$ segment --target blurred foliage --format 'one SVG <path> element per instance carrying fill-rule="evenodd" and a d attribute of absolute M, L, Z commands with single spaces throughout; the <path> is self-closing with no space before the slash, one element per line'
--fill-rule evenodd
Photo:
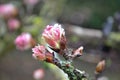
<path fill-rule="evenodd" d="M 114 49 L 115 47 L 118 51 L 120 47 L 120 33 L 116 32 L 112 32 L 108 38 L 107 40 L 107 44 L 113 47 Z"/>
<path fill-rule="evenodd" d="M 71 35 L 70 40 L 73 42 L 78 42 L 79 41 L 79 37 L 77 36 Z"/>
<path fill-rule="evenodd" d="M 120 42 L 120 33 L 114 32 L 112 32 L 110 36 L 110 39 L 116 42 Z"/>
<path fill-rule="evenodd" d="M 60 16 L 63 10 L 63 9 L 66 4 L 65 5 L 66 1 L 67 0 L 45 0 L 45 4 L 42 9 L 40 15 L 44 17 L 49 19 L 53 19 L 56 20 L 56 18 Z"/>
<path fill-rule="evenodd" d="M 81 24 L 80 22 L 78 23 L 72 23 L 74 24 L 81 25 L 79 26 L 83 25 L 82 26 L 91 28 L 102 29 L 103 26 L 102 25 L 105 21 L 108 16 L 114 16 L 114 13 L 120 10 L 119 4 L 120 2 L 120 0 L 67 0 L 66 4 L 67 4 L 65 7 L 63 12 L 60 18 L 63 20 L 64 20 L 71 23 L 70 19 L 73 14 L 78 12 L 78 14 L 83 13 L 82 15 L 86 17 L 88 17 L 88 19 L 87 19 Z M 80 16 L 79 15 L 77 16 L 76 17 L 76 18 Z M 79 20 L 78 18 L 77 20 Z"/>

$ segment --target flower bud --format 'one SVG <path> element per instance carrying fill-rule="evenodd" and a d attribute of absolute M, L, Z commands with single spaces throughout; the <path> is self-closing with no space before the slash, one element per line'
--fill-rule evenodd
<path fill-rule="evenodd" d="M 45 41 L 51 48 L 56 49 L 65 49 L 66 43 L 65 31 L 64 30 L 61 26 L 62 25 L 55 24 L 54 26 L 50 26 L 48 25 L 42 34 L 43 41 L 44 39 Z"/>
<path fill-rule="evenodd" d="M 43 46 L 37 45 L 39 46 L 34 46 L 36 47 L 32 48 L 33 56 L 34 58 L 40 60 L 48 62 L 52 62 L 51 63 L 53 62 L 53 57 L 52 53 L 49 53 L 44 46 Z"/>
<path fill-rule="evenodd" d="M 0 16 L 5 17 L 3 18 L 7 18 L 15 16 L 18 14 L 18 9 L 12 4 L 4 4 L 0 5 Z"/>
<path fill-rule="evenodd" d="M 17 49 L 21 50 L 25 50 L 31 48 L 33 45 L 33 41 L 35 46 L 35 40 L 34 42 L 32 36 L 28 33 L 22 33 L 22 34 L 18 36 L 15 40 L 15 44 Z"/>
<path fill-rule="evenodd" d="M 9 19 L 7 25 L 8 25 L 8 29 L 11 31 L 17 30 L 20 26 L 20 21 L 16 19 L 12 18 L 13 19 Z"/>
<path fill-rule="evenodd" d="M 33 77 L 35 80 L 39 80 L 43 79 L 44 75 L 45 74 L 43 69 L 38 69 L 33 72 Z"/>
<path fill-rule="evenodd" d="M 72 57 L 78 57 L 82 55 L 83 47 L 82 46 L 80 47 L 74 51 L 73 52 Z"/>
<path fill-rule="evenodd" d="M 99 73 L 100 73 L 104 70 L 105 66 L 105 60 L 103 60 L 99 62 L 96 67 L 96 71 L 94 72 Z"/>
<path fill-rule="evenodd" d="M 46 50 L 44 46 L 37 45 L 39 46 L 34 46 L 36 47 L 32 48 L 33 56 L 35 59 L 42 60 L 46 60 L 46 55 L 45 57 Z"/>

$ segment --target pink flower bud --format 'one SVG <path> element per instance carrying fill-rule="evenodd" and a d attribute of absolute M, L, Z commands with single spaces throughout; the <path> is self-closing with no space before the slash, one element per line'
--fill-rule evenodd
<path fill-rule="evenodd" d="M 39 46 L 34 46 L 36 47 L 32 48 L 33 56 L 35 59 L 44 60 L 46 60 L 46 55 L 45 57 L 46 50 L 44 46 L 37 45 Z"/>
<path fill-rule="evenodd" d="M 16 19 L 12 18 L 14 19 L 9 19 L 7 25 L 8 23 L 8 26 L 9 30 L 14 31 L 12 30 L 17 30 L 20 26 L 20 21 Z"/>
<path fill-rule="evenodd" d="M 44 75 L 45 74 L 43 69 L 38 69 L 33 72 L 33 77 L 35 80 L 39 80 L 43 79 Z"/>
<path fill-rule="evenodd" d="M 48 43 L 50 47 L 54 49 L 62 49 L 60 48 L 64 49 L 66 44 L 65 32 L 63 28 L 62 29 L 61 25 L 55 24 L 54 26 L 50 26 L 48 25 L 44 31 L 42 35 L 42 38 L 46 41 L 47 45 Z"/>
<path fill-rule="evenodd" d="M 45 47 L 43 46 L 37 45 L 39 46 L 34 46 L 36 47 L 32 48 L 33 56 L 34 58 L 40 60 L 50 62 L 52 63 L 53 61 L 53 55 L 47 51 Z"/>
<path fill-rule="evenodd" d="M 33 40 L 31 35 L 28 33 L 22 33 L 22 34 L 18 36 L 15 40 L 15 44 L 17 48 L 17 49 L 21 50 L 25 50 L 31 48 L 33 45 L 32 40 Z"/>
<path fill-rule="evenodd" d="M 15 16 L 18 14 L 18 11 L 16 7 L 12 4 L 4 4 L 0 5 L 0 15 L 6 18 L 10 17 Z"/>
<path fill-rule="evenodd" d="M 75 57 L 77 57 L 78 55 L 78 57 L 82 55 L 83 47 L 82 46 L 80 47 L 74 51 L 73 52 L 72 56 Z"/>

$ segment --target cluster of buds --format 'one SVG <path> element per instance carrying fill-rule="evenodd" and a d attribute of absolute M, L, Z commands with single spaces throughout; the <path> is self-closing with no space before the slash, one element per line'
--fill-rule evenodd
<path fill-rule="evenodd" d="M 18 30 L 20 28 L 21 24 L 19 19 L 17 19 L 18 13 L 18 9 L 15 5 L 8 3 L 10 4 L 1 4 L 0 7 L 0 18 L 1 16 L 4 20 L 5 19 L 7 25 L 9 30 L 11 31 Z"/>
<path fill-rule="evenodd" d="M 31 35 L 32 34 L 27 33 L 23 33 L 17 37 L 14 42 L 15 42 L 16 48 L 20 50 L 26 50 L 34 46 L 35 44 L 35 42 Z"/>
<path fill-rule="evenodd" d="M 66 45 L 66 41 L 65 32 L 63 28 L 60 26 L 62 25 L 56 24 L 53 26 L 48 25 L 45 29 L 42 34 L 42 40 L 43 42 L 41 43 L 44 43 L 44 47 L 43 45 L 41 46 L 42 45 L 34 46 L 36 47 L 32 49 L 32 50 L 34 54 L 32 55 L 37 56 L 38 59 L 41 60 L 46 60 L 46 54 L 51 54 L 55 55 L 53 53 L 57 51 L 58 54 L 67 55 L 63 57 L 71 57 L 71 59 L 82 55 L 82 53 L 83 47 L 81 47 L 73 51 L 69 52 L 68 51 Z M 53 52 L 50 52 L 46 46 L 50 48 L 49 49 L 53 50 Z M 50 56 L 53 57 L 55 56 Z M 51 60 L 53 59 L 52 57 Z"/>
<path fill-rule="evenodd" d="M 45 29 L 42 34 L 42 40 L 43 45 L 40 45 L 36 46 L 33 48 L 32 49 L 33 54 L 32 54 L 34 58 L 39 60 L 48 62 L 54 64 L 64 71 L 66 73 L 67 73 L 70 80 L 83 80 L 81 79 L 86 78 L 85 73 L 79 70 L 75 69 L 72 65 L 72 60 L 77 57 L 80 57 L 82 54 L 83 47 L 79 47 L 79 48 L 75 50 L 70 50 L 69 47 L 68 49 L 66 44 L 67 40 L 66 42 L 65 32 L 63 28 L 60 26 L 62 25 L 56 24 L 52 26 L 48 25 Z M 55 55 L 56 55 L 59 54 L 63 56 L 63 57 L 66 61 L 59 59 L 59 56 L 56 57 Z"/>
<path fill-rule="evenodd" d="M 20 50 L 25 50 L 30 48 L 34 46 L 36 47 L 32 48 L 32 52 L 33 52 L 32 56 L 36 59 L 41 61 L 45 61 L 49 63 L 51 63 L 55 65 L 61 69 L 66 73 L 68 74 L 68 78 L 71 80 L 83 80 L 83 79 L 87 80 L 86 75 L 84 71 L 79 71 L 81 70 L 75 69 L 72 65 L 72 61 L 74 58 L 82 56 L 83 48 L 82 46 L 75 50 L 72 50 L 68 48 L 67 47 L 66 43 L 67 43 L 65 35 L 65 30 L 60 26 L 62 25 L 56 24 L 52 26 L 48 25 L 45 29 L 42 34 L 42 38 L 41 38 L 43 42 L 42 41 L 42 45 L 39 45 L 35 46 L 35 42 L 32 37 L 29 33 L 23 33 L 17 37 L 15 41 L 16 47 Z M 98 64 L 97 64 L 95 72 L 96 78 L 97 79 L 99 74 L 102 73 L 105 67 L 105 60 L 100 61 Z M 34 72 L 34 77 L 36 80 L 43 77 L 43 72 L 42 70 L 38 70 Z M 59 57 L 60 54 L 61 56 L 62 55 L 65 60 L 61 60 Z M 58 54 L 59 54 L 57 57 L 55 56 Z"/>
<path fill-rule="evenodd" d="M 32 50 L 34 54 L 32 55 L 39 60 L 43 60 L 49 62 L 53 62 L 54 56 L 53 52 L 49 51 L 46 47 L 46 45 L 49 45 L 47 47 L 51 48 L 52 51 L 52 49 L 57 50 L 64 50 L 66 45 L 65 31 L 64 30 L 61 26 L 62 25 L 55 24 L 54 26 L 50 26 L 48 25 L 42 34 L 42 39 L 44 43 L 44 45 L 41 45 L 35 46 Z"/>

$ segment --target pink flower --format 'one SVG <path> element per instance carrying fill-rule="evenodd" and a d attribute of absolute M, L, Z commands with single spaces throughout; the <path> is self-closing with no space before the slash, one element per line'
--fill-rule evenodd
<path fill-rule="evenodd" d="M 55 24 L 54 26 L 50 26 L 48 25 L 42 34 L 43 41 L 44 39 L 46 43 L 49 44 L 50 47 L 56 49 L 58 49 L 63 48 L 63 50 L 66 44 L 65 32 L 63 28 L 62 29 L 61 25 Z"/>
<path fill-rule="evenodd" d="M 33 74 L 34 79 L 39 80 L 43 79 L 44 75 L 45 74 L 43 69 L 38 69 L 34 71 Z"/>
<path fill-rule="evenodd" d="M 15 40 L 15 42 L 17 49 L 21 50 L 25 50 L 31 48 L 33 46 L 32 41 L 33 40 L 31 35 L 28 33 L 22 33 L 22 34 L 18 36 Z"/>
<path fill-rule="evenodd" d="M 37 45 L 39 46 L 36 46 L 33 48 L 32 49 L 33 54 L 34 52 L 33 56 L 35 59 L 44 60 L 46 60 L 46 55 L 45 57 L 46 50 L 44 46 Z"/>
<path fill-rule="evenodd" d="M 13 19 L 9 19 L 8 22 L 8 26 L 9 30 L 14 31 L 12 30 L 17 30 L 20 26 L 20 21 L 16 19 L 12 18 Z"/>
<path fill-rule="evenodd" d="M 16 7 L 12 4 L 3 4 L 1 5 L 0 6 L 0 15 L 4 17 L 9 17 L 17 15 L 18 11 Z"/>

